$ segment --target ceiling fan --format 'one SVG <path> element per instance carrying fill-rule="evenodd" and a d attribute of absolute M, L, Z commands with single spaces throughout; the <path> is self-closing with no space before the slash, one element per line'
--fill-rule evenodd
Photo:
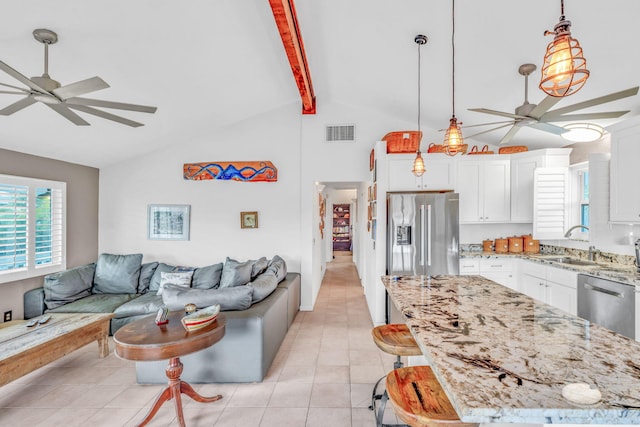
<path fill-rule="evenodd" d="M 41 102 L 75 124 L 81 126 L 91 125 L 71 109 L 100 117 L 133 127 L 143 126 L 143 124 L 126 118 L 103 111 L 94 107 L 125 110 L 148 113 L 154 113 L 157 109 L 156 107 L 85 98 L 78 96 L 110 87 L 104 80 L 97 76 L 63 86 L 57 81 L 52 79 L 48 73 L 48 46 L 59 41 L 56 33 L 47 29 L 37 29 L 32 32 L 35 39 L 44 44 L 44 71 L 43 76 L 28 78 L 0 60 L 0 69 L 26 86 L 27 89 L 18 86 L 2 83 L 0 85 L 14 90 L 1 90 L 1 94 L 27 95 L 24 98 L 0 110 L 0 115 L 8 116 L 37 102 Z"/>
<path fill-rule="evenodd" d="M 528 77 L 537 67 L 533 64 L 524 64 L 519 67 L 518 72 L 525 77 L 525 96 L 524 103 L 515 109 L 515 114 L 484 108 L 473 108 L 469 111 L 478 112 L 511 118 L 511 120 L 473 125 L 467 127 L 485 126 L 497 124 L 501 125 L 491 129 L 483 131 L 471 136 L 472 137 L 506 127 L 512 126 L 502 138 L 498 144 L 508 143 L 521 128 L 526 126 L 558 135 L 569 131 L 552 123 L 557 122 L 578 121 L 617 118 L 630 111 L 618 111 L 575 114 L 566 114 L 579 110 L 610 102 L 632 96 L 637 95 L 639 86 L 610 94 L 549 111 L 552 107 L 563 98 L 547 96 L 537 105 L 528 102 Z"/>

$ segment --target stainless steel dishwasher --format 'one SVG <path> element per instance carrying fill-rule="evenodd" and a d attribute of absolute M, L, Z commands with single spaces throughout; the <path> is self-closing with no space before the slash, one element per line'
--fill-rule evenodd
<path fill-rule="evenodd" d="M 578 316 L 597 324 L 605 327 L 630 338 L 635 339 L 635 286 L 615 281 L 582 274 L 578 274 L 577 296 Z"/>

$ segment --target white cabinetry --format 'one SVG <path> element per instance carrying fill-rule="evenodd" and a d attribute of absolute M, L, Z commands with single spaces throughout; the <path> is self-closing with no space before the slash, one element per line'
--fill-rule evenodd
<path fill-rule="evenodd" d="M 471 156 L 458 160 L 457 168 L 456 189 L 460 196 L 459 215 L 460 223 L 504 223 L 510 221 L 510 160 L 504 156 L 493 156 L 489 159 L 486 154 L 483 159 L 476 159 L 468 160 Z"/>
<path fill-rule="evenodd" d="M 479 258 L 460 258 L 459 263 L 459 275 L 478 275 L 480 271 L 479 268 Z"/>
<path fill-rule="evenodd" d="M 577 315 L 577 272 L 525 260 L 521 260 L 521 274 L 519 282 L 521 292 L 533 298 L 563 310 L 573 315 Z"/>
<path fill-rule="evenodd" d="M 636 120 L 631 123 L 622 123 L 618 129 L 611 129 L 611 154 L 610 177 L 610 221 L 614 222 L 635 223 L 640 223 L 640 188 L 637 184 L 638 180 L 638 169 L 640 157 L 640 122 Z"/>
<path fill-rule="evenodd" d="M 517 290 L 517 282 L 515 272 L 515 265 L 514 260 L 504 257 L 492 257 L 490 258 L 461 258 L 459 266 L 461 275 L 481 275 L 497 283 L 515 290 Z"/>
<path fill-rule="evenodd" d="M 415 154 L 394 154 L 388 156 L 388 177 L 389 191 L 418 191 L 441 190 L 452 190 L 454 187 L 454 181 L 455 177 L 454 170 L 455 163 L 453 158 L 444 154 L 423 154 L 426 172 L 420 177 L 416 177 L 412 172 Z"/>

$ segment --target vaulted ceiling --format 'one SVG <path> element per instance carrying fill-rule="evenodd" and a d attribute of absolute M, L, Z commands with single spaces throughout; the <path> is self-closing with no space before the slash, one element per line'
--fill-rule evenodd
<path fill-rule="evenodd" d="M 0 117 L 0 147 L 100 167 L 171 144 L 176 144 L 260 114 L 301 101 L 268 0 L 191 0 L 187 1 L 145 0 L 66 0 L 58 3 L 48 0 L 10 1 L 3 5 L 3 21 L 0 33 L 0 59 L 30 78 L 43 73 L 43 49 L 30 33 L 36 28 L 48 28 L 58 33 L 60 41 L 49 49 L 49 74 L 63 85 L 98 75 L 112 87 L 90 94 L 94 98 L 158 106 L 157 114 L 115 112 L 146 125 L 135 129 L 92 116 L 83 116 L 92 126 L 77 127 L 39 103 L 7 117 Z M 319 108 L 330 102 L 376 110 L 395 120 L 417 121 L 417 54 L 413 36 L 424 33 L 430 39 L 422 49 L 422 124 L 428 140 L 440 140 L 443 134 L 436 131 L 446 126 L 451 113 L 451 2 L 447 0 L 297 0 L 295 4 Z M 517 70 L 522 63 L 534 63 L 539 67 L 530 80 L 529 102 L 536 103 L 545 98 L 537 86 L 545 47 L 552 38 L 543 36 L 544 30 L 552 30 L 560 14 L 560 1 L 456 0 L 456 114 L 465 125 L 496 121 L 492 116 L 466 110 L 477 106 L 511 112 L 524 101 L 524 82 Z M 591 76 L 582 90 L 557 104 L 557 108 L 640 84 L 640 51 L 634 46 L 640 39 L 640 3 L 636 0 L 565 0 L 566 17 L 573 23 L 572 32 L 582 45 Z M 568 144 L 559 137 L 525 128 L 511 141 L 515 144 L 556 147 Z M 632 114 L 640 114 L 640 100 L 637 96 L 601 106 L 587 111 L 632 110 Z M 486 134 L 470 142 L 496 144 L 507 129 Z M 16 101 L 15 95 L 0 95 L 0 108 Z M 0 82 L 16 84 L 10 77 L 0 73 Z"/>

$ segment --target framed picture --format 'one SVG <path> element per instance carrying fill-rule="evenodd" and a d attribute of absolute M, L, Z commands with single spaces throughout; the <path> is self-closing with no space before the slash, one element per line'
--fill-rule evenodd
<path fill-rule="evenodd" d="M 148 239 L 153 240 L 189 240 L 190 216 L 190 205 L 164 205 L 150 204 L 148 207 Z"/>
<path fill-rule="evenodd" d="M 241 212 L 240 215 L 241 228 L 258 228 L 258 213 L 257 211 L 253 211 L 251 212 Z"/>

